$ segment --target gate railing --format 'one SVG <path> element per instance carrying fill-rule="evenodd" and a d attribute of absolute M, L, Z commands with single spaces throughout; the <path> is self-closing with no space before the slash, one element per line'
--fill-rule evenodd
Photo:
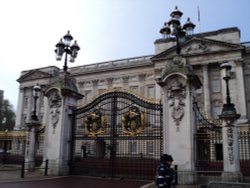
<path fill-rule="evenodd" d="M 194 136 L 195 142 L 196 170 L 201 173 L 207 175 L 220 175 L 223 170 L 223 145 L 222 136 L 221 119 L 214 122 L 205 118 L 205 117 L 200 111 L 196 104 L 194 104 L 195 124 L 197 131 Z M 250 176 L 250 128 L 246 126 L 238 126 L 238 137 L 240 157 L 240 161 L 241 171 L 244 176 Z"/>
<path fill-rule="evenodd" d="M 3 131 L 1 132 L 0 133 L 0 163 L 5 164 L 19 164 L 23 161 L 24 157 L 25 150 L 26 140 L 27 135 L 25 131 Z"/>
<path fill-rule="evenodd" d="M 73 118 L 74 125 L 73 140 L 72 172 L 76 174 L 100 176 L 132 178 L 147 179 L 153 179 L 155 171 L 162 153 L 162 104 L 143 99 L 127 91 L 114 90 L 102 94 L 90 103 L 74 111 Z M 99 121 L 95 120 L 96 117 L 102 117 Z"/>

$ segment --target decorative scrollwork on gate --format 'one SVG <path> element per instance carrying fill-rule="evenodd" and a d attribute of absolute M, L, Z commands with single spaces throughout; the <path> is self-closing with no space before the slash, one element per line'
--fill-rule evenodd
<path fill-rule="evenodd" d="M 130 111 L 122 115 L 122 129 L 123 133 L 127 134 L 130 136 L 135 136 L 143 132 L 145 128 L 145 114 L 140 112 L 139 108 L 135 106 L 133 106 L 128 110 Z"/>
<path fill-rule="evenodd" d="M 102 113 L 100 109 L 95 109 L 84 119 L 85 123 L 85 127 L 88 133 L 88 136 L 93 137 L 95 137 L 100 134 L 104 134 L 106 125 L 107 123 L 106 119 L 106 115 L 103 113 Z"/>

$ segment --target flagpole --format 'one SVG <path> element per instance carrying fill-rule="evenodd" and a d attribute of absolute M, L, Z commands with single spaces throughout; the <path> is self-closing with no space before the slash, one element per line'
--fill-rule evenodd
<path fill-rule="evenodd" d="M 200 15 L 200 10 L 199 6 L 197 6 L 198 18 L 199 29 L 199 33 L 201 33 L 201 28 Z"/>

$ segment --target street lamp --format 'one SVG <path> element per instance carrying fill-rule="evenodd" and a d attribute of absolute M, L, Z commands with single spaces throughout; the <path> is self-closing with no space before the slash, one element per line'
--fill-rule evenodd
<path fill-rule="evenodd" d="M 171 17 L 171 19 L 167 22 L 165 22 L 163 27 L 161 28 L 160 32 L 163 36 L 163 38 L 175 38 L 177 43 L 176 53 L 179 55 L 181 53 L 181 49 L 180 44 L 185 38 L 186 37 L 191 36 L 195 27 L 195 24 L 193 24 L 188 17 L 186 22 L 182 27 L 180 20 L 183 14 L 180 10 L 179 11 L 177 6 L 176 6 L 174 11 L 172 11 L 170 15 Z"/>
<path fill-rule="evenodd" d="M 240 114 L 237 114 L 235 107 L 233 103 L 231 103 L 231 100 L 229 86 L 229 81 L 231 78 L 230 72 L 232 67 L 228 62 L 220 64 L 220 67 L 223 72 L 223 79 L 225 80 L 226 86 L 226 102 L 224 105 L 223 103 L 223 107 L 221 115 L 219 115 L 219 117 L 225 119 L 227 125 L 230 126 L 232 122 L 240 117 Z"/>
<path fill-rule="evenodd" d="M 39 97 L 41 91 L 41 87 L 37 84 L 33 87 L 33 91 L 34 105 L 34 109 L 32 113 L 31 118 L 33 121 L 38 121 L 38 117 L 36 113 L 37 104 L 37 100 Z"/>
<path fill-rule="evenodd" d="M 76 39 L 75 41 L 71 46 L 71 42 L 73 39 L 72 34 L 71 36 L 70 31 L 68 31 L 68 33 L 61 38 L 59 42 L 55 45 L 56 47 L 55 54 L 56 52 L 56 60 L 60 61 L 62 58 L 64 51 L 65 53 L 65 60 L 63 68 L 64 71 L 67 71 L 68 67 L 67 66 L 67 56 L 70 55 L 70 62 L 74 62 L 76 57 L 77 57 L 78 52 L 80 49 L 80 47 L 78 45 Z"/>

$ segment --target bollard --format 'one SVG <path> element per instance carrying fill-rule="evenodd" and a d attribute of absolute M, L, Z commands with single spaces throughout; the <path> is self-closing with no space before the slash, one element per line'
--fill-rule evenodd
<path fill-rule="evenodd" d="M 44 175 L 47 176 L 48 174 L 48 158 L 45 162 L 45 170 Z"/>
<path fill-rule="evenodd" d="M 24 178 L 25 165 L 25 161 L 22 161 L 21 175 L 21 178 Z"/>
<path fill-rule="evenodd" d="M 178 172 L 177 174 L 178 169 L 178 165 L 174 165 L 175 175 L 175 184 L 178 185 Z"/>

